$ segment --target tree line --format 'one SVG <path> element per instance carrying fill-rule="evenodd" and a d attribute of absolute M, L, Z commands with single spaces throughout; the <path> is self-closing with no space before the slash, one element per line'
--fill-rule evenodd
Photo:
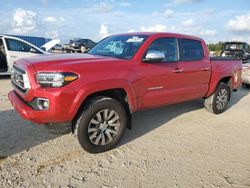
<path fill-rule="evenodd" d="M 216 55 L 220 55 L 222 48 L 222 47 L 224 43 L 223 42 L 219 42 L 215 44 L 208 44 L 209 51 L 211 51 L 215 52 Z"/>

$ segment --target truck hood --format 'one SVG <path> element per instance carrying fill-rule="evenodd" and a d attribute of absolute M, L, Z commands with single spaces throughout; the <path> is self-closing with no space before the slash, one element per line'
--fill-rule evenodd
<path fill-rule="evenodd" d="M 51 54 L 47 55 L 35 56 L 21 59 L 15 63 L 18 65 L 19 64 L 24 64 L 28 67 L 30 66 L 34 66 L 37 71 L 41 70 L 60 69 L 65 66 L 68 67 L 78 65 L 88 64 L 110 62 L 114 63 L 115 62 L 119 62 L 123 61 L 125 62 L 129 60 L 125 60 L 111 57 L 101 56 L 86 54 L 60 54 L 58 55 Z"/>

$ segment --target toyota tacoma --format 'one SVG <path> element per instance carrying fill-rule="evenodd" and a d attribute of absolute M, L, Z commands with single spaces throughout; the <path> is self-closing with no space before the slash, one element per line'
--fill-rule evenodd
<path fill-rule="evenodd" d="M 232 91 L 236 91 L 242 81 L 242 64 L 240 60 L 224 59 L 210 59 L 208 50 L 204 40 L 196 37 L 178 34 L 164 33 L 130 33 L 110 36 L 100 42 L 86 54 L 45 55 L 21 59 L 14 63 L 12 77 L 12 84 L 15 89 L 8 94 L 9 99 L 16 110 L 22 117 L 35 123 L 57 125 L 70 125 L 73 133 L 76 133 L 80 145 L 87 151 L 91 153 L 97 153 L 106 151 L 115 147 L 123 135 L 125 128 L 131 128 L 131 114 L 136 111 L 203 98 L 205 108 L 216 115 L 225 111 L 230 100 Z"/>

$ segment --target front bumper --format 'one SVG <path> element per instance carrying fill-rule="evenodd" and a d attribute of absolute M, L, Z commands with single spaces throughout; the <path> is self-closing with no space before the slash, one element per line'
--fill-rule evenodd
<path fill-rule="evenodd" d="M 33 110 L 20 99 L 14 91 L 10 91 L 8 94 L 8 97 L 12 105 L 15 109 L 23 118 L 28 120 L 32 120 L 32 117 L 34 117 L 32 112 Z M 38 121 L 36 121 L 36 123 L 41 123 Z"/>
<path fill-rule="evenodd" d="M 51 94 L 50 94 L 49 90 L 48 93 L 43 92 L 43 93 L 39 92 L 38 95 L 33 95 L 34 98 L 38 97 L 42 97 L 47 98 L 50 102 L 51 100 L 50 105 L 48 110 L 37 110 L 31 107 L 30 102 L 26 101 L 21 97 L 14 91 L 15 90 L 9 92 L 8 97 L 11 103 L 16 110 L 23 118 L 33 122 L 41 124 L 54 123 L 71 122 L 74 117 L 72 113 L 69 113 L 73 103 L 75 95 L 75 91 L 74 90 L 70 90 L 70 92 L 60 92 L 55 95 Z"/>

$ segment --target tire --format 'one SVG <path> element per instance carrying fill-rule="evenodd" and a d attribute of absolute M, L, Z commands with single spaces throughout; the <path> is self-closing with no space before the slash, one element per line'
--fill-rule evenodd
<path fill-rule="evenodd" d="M 124 133 L 125 129 L 127 126 L 127 115 L 125 110 L 122 104 L 116 100 L 112 98 L 100 96 L 101 97 L 96 97 L 92 99 L 87 103 L 80 116 L 77 122 L 76 127 L 76 131 L 78 140 L 83 149 L 90 153 L 98 153 L 106 151 L 111 149 L 115 147 L 120 140 Z"/>
<path fill-rule="evenodd" d="M 229 85 L 225 83 L 219 83 L 219 84 L 216 89 L 214 93 L 209 97 L 205 99 L 204 105 L 207 110 L 215 114 L 218 114 L 223 113 L 226 109 L 230 100 L 231 94 L 231 90 Z"/>

